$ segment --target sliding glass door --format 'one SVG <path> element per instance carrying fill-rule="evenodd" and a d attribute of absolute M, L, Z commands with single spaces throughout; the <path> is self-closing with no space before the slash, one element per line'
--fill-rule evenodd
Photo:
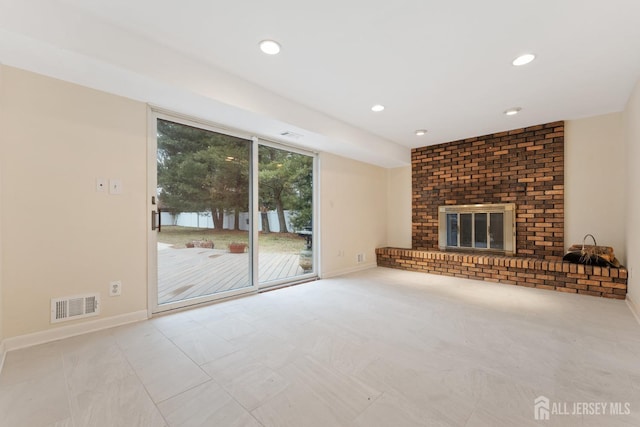
<path fill-rule="evenodd" d="M 313 254 L 313 202 L 314 198 L 313 183 L 313 157 L 287 149 L 261 144 L 259 148 L 258 175 L 260 222 L 259 223 L 259 287 L 268 287 L 295 280 L 314 271 Z"/>
<path fill-rule="evenodd" d="M 156 238 L 156 292 L 154 304 L 157 308 L 171 308 L 202 302 L 222 296 L 230 296 L 253 288 L 251 273 L 251 219 L 249 215 L 252 149 L 253 141 L 183 123 L 158 118 L 156 122 L 156 187 L 152 225 Z"/>
<path fill-rule="evenodd" d="M 239 134 L 234 134 L 194 122 L 154 113 L 150 131 L 149 169 L 150 193 L 149 197 L 150 217 L 149 263 L 150 305 L 152 313 L 200 303 L 313 277 L 315 273 L 313 230 L 314 202 L 314 156 Z"/>

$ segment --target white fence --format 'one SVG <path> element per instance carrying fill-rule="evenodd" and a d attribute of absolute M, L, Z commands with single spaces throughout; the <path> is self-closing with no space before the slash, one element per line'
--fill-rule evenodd
<path fill-rule="evenodd" d="M 208 228 L 213 229 L 214 227 L 212 216 L 209 212 L 189 212 L 174 214 L 167 212 L 161 212 L 161 225 L 171 225 L 189 227 Z M 276 210 L 267 212 L 269 223 L 270 231 L 275 232 L 280 232 L 280 226 Z M 249 215 L 246 211 L 239 214 L 239 229 L 245 231 L 249 230 Z M 234 229 L 234 214 L 225 214 L 223 222 L 223 229 Z M 294 231 L 291 224 L 290 211 L 284 210 L 286 224 L 289 231 Z M 262 222 L 261 219 L 258 223 L 259 231 L 262 231 Z"/>

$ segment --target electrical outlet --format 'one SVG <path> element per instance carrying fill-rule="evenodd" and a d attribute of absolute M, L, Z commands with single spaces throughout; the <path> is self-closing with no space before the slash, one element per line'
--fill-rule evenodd
<path fill-rule="evenodd" d="M 118 280 L 119 281 L 114 281 L 110 282 L 109 293 L 110 296 L 120 296 L 122 291 L 122 282 Z"/>
<path fill-rule="evenodd" d="M 363 263 L 365 260 L 365 254 L 363 253 L 358 253 L 357 256 L 357 263 Z"/>

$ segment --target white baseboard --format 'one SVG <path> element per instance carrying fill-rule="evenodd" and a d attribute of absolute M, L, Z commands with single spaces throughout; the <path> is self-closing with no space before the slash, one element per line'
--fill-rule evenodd
<path fill-rule="evenodd" d="M 28 347 L 71 337 L 127 324 L 148 319 L 148 315 L 147 310 L 141 310 L 135 312 L 74 324 L 59 327 L 52 329 L 5 339 L 2 343 L 4 350 L 3 354 L 9 351 Z"/>
<path fill-rule="evenodd" d="M 370 269 L 377 267 L 377 262 L 367 263 L 355 266 L 356 267 L 351 267 L 337 270 L 328 272 L 323 272 L 320 276 L 321 279 L 326 279 L 334 277 L 341 276 L 348 274 Z"/>
<path fill-rule="evenodd" d="M 626 302 L 628 306 L 635 318 L 638 322 L 640 325 L 640 308 L 630 297 L 628 293 L 626 297 Z"/>

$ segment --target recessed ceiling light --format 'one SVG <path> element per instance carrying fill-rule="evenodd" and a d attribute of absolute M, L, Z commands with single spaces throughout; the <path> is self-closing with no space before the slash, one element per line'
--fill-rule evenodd
<path fill-rule="evenodd" d="M 262 40 L 259 45 L 261 50 L 266 54 L 273 55 L 275 55 L 279 53 L 281 48 L 279 43 L 275 41 L 271 40 Z"/>
<path fill-rule="evenodd" d="M 516 108 L 511 108 L 504 111 L 504 114 L 508 116 L 510 116 L 517 115 L 522 109 L 519 107 L 514 107 Z"/>
<path fill-rule="evenodd" d="M 416 136 L 422 136 L 426 134 L 427 132 L 427 130 L 423 129 L 418 129 L 420 130 L 416 130 L 415 133 Z"/>
<path fill-rule="evenodd" d="M 527 53 L 519 56 L 512 61 L 513 66 L 522 66 L 527 64 L 531 62 L 536 58 L 535 54 L 529 53 Z"/>
<path fill-rule="evenodd" d="M 385 108 L 384 106 L 380 104 L 377 104 L 371 107 L 372 112 L 373 111 L 376 112 L 380 112 L 384 110 Z"/>

